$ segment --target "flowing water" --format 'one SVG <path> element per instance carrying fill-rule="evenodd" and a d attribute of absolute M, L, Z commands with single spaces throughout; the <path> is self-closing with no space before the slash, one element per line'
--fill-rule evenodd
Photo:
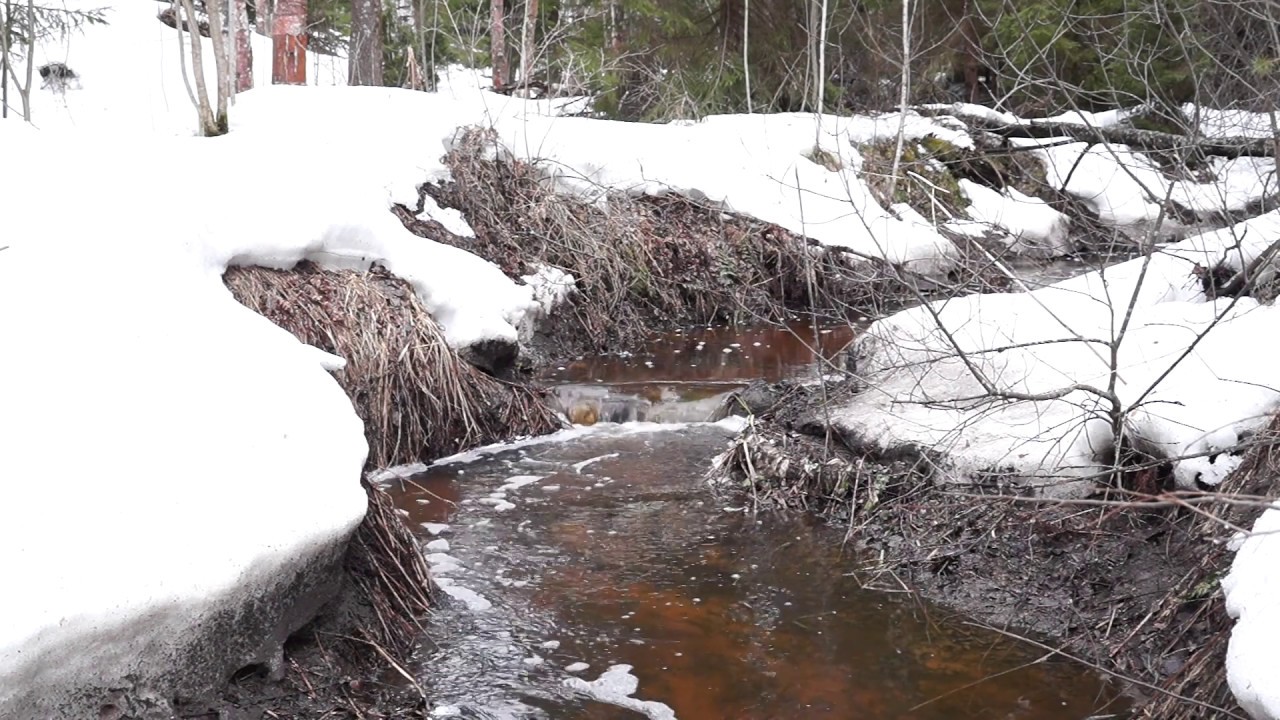
<path fill-rule="evenodd" d="M 732 434 L 729 423 L 703 423 L 724 394 L 748 380 L 817 372 L 852 337 L 849 330 L 814 333 L 802 327 L 798 333 L 777 329 L 727 331 L 703 329 L 661 338 L 644 354 L 585 359 L 552 372 L 561 403 L 596 423 L 532 442 L 476 452 L 392 484 L 398 504 L 420 530 L 434 573 L 449 598 L 434 614 L 415 671 L 438 717 L 590 719 L 643 718 L 694 720 L 804 718 L 939 720 L 956 718 L 1057 720 L 1114 717 L 1124 709 L 1115 691 L 1085 667 L 1042 658 L 1043 652 L 945 613 L 909 594 L 865 590 L 854 573 L 859 559 L 841 546 L 841 532 L 795 514 L 750 513 L 734 494 L 709 488 L 702 475 Z"/>

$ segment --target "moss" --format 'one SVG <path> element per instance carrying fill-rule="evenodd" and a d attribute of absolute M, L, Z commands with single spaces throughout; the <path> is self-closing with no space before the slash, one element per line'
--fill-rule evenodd
<path fill-rule="evenodd" d="M 1049 187 L 1046 168 L 1042 160 L 1035 153 L 1011 151 L 1013 152 L 993 153 L 986 155 L 986 159 L 992 166 L 998 179 L 1000 187 L 1011 187 L 1027 195 L 1044 199 Z"/>
<path fill-rule="evenodd" d="M 958 178 L 950 166 L 967 151 L 932 135 L 918 140 L 904 143 L 895 183 L 891 177 L 897 145 L 896 140 L 889 139 L 858 145 L 863 159 L 862 176 L 879 202 L 886 206 L 896 203 L 905 203 L 926 217 L 934 217 L 940 212 L 954 214 L 969 204 L 960 190 Z"/>

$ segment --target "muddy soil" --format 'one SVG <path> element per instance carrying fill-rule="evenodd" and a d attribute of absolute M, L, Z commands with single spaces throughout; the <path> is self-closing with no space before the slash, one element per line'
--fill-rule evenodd
<path fill-rule="evenodd" d="M 1075 658 L 1126 684 L 1140 718 L 1244 718 L 1225 684 L 1224 658 L 1230 626 L 1218 582 L 1230 565 L 1226 544 L 1233 530 L 1169 502 L 1148 507 L 1107 503 L 1120 495 L 1104 493 L 1076 504 L 1004 496 L 973 489 L 949 490 L 933 483 L 925 454 L 909 450 L 891 458 L 870 453 L 829 432 L 808 413 L 815 389 L 775 388 L 771 404 L 753 437 L 745 439 L 758 473 L 754 485 L 745 479 L 740 464 L 725 466 L 726 477 L 765 502 L 816 510 L 847 530 L 849 540 L 872 558 L 859 569 L 870 586 L 897 591 L 908 590 L 971 619 L 973 623 L 1018 637 L 1050 654 Z M 1274 479 L 1275 439 L 1253 452 L 1254 457 L 1221 489 L 1265 492 Z M 1203 511 L 1232 519 L 1235 526 L 1249 527 L 1257 510 L 1200 507 Z"/>

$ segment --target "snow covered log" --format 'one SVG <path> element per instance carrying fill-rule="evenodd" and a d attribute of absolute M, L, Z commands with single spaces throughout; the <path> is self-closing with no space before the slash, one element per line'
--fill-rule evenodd
<path fill-rule="evenodd" d="M 963 105 L 941 106 L 924 110 L 930 114 L 941 112 L 960 119 L 976 129 L 986 131 L 1004 138 L 1032 138 L 1036 139 L 1067 138 L 1090 143 L 1120 144 L 1150 152 L 1193 151 L 1200 156 L 1219 156 L 1228 158 L 1249 157 L 1276 157 L 1277 142 L 1269 137 L 1201 137 L 1140 128 L 1108 120 L 1121 117 L 1114 114 L 1100 122 L 1093 118 L 1085 118 L 1082 113 L 1074 113 L 1067 119 L 1023 119 L 989 111 L 977 112 L 969 110 Z"/>

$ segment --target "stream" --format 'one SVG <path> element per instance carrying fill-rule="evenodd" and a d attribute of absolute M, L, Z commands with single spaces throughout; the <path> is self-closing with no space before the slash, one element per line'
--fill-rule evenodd
<path fill-rule="evenodd" d="M 416 658 L 415 672 L 436 717 L 697 720 L 800 718 L 948 720 L 959 718 L 1056 720 L 1121 717 L 1126 703 L 1098 674 L 934 607 L 909 593 L 866 590 L 853 570 L 861 566 L 839 530 L 796 513 L 752 513 L 743 498 L 708 487 L 703 474 L 734 432 L 733 420 L 705 423 L 727 393 L 753 379 L 814 374 L 853 337 L 849 328 L 820 331 L 799 327 L 725 330 L 700 328 L 658 338 L 642 353 L 584 359 L 555 370 L 545 378 L 566 410 L 583 425 L 546 437 L 470 452 L 389 484 L 397 504 L 420 533 L 434 576 L 444 592 Z"/>

